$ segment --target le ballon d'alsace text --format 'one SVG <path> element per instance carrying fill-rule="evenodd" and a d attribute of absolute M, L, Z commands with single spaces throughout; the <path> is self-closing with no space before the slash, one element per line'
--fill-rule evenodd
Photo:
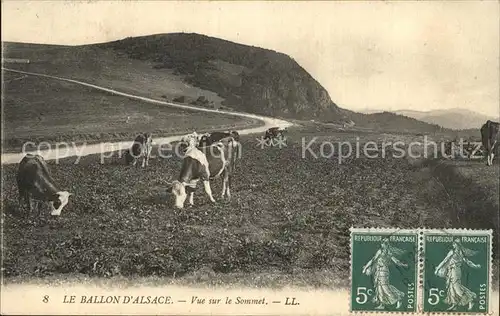
<path fill-rule="evenodd" d="M 74 295 L 65 295 L 62 299 L 62 303 L 67 304 L 155 304 L 159 305 L 168 304 L 175 304 L 220 305 L 224 304 L 245 305 L 258 305 L 279 304 L 295 306 L 300 304 L 295 297 L 286 297 L 279 299 L 270 300 L 264 297 L 252 297 L 254 298 L 238 296 L 232 297 L 227 296 L 221 297 L 206 297 L 192 296 L 187 299 L 175 299 L 170 296 L 152 296 L 108 295 L 82 295 L 78 296 Z M 50 298 L 46 295 L 43 300 L 44 303 L 48 303 Z"/>

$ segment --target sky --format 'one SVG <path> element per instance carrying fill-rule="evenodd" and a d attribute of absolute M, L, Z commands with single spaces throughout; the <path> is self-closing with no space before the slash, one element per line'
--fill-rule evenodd
<path fill-rule="evenodd" d="M 468 109 L 490 116 L 499 117 L 499 54 L 500 10 L 498 1 L 320 1 L 316 2 L 286 1 L 178 1 L 46 1 L 2 0 L 2 41 L 74 45 L 111 41 L 131 36 L 178 32 L 193 32 L 221 38 L 239 43 L 271 49 L 290 55 L 326 89 L 335 103 L 344 108 L 355 110 L 369 109 L 382 110 L 410 109 L 423 111 L 452 108 Z"/>

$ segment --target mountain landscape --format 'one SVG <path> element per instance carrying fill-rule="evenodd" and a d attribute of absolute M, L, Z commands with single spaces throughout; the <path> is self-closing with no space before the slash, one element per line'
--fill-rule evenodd
<path fill-rule="evenodd" d="M 421 121 L 417 119 L 405 116 L 390 112 L 383 112 L 367 114 L 344 110 L 345 115 L 357 125 L 355 126 L 359 126 L 373 130 L 392 132 L 414 133 L 423 134 L 433 134 L 451 132 L 446 129 L 436 124 L 432 124 Z"/>
<path fill-rule="evenodd" d="M 484 115 L 467 109 L 453 108 L 452 109 L 434 110 L 428 111 L 406 110 L 401 110 L 387 111 L 395 114 L 412 118 L 431 124 L 439 125 L 444 128 L 456 130 L 475 129 L 479 127 L 488 120 L 498 121 L 498 118 Z M 384 112 L 376 110 L 366 109 L 361 111 L 366 114 L 374 114 Z"/>
<path fill-rule="evenodd" d="M 161 98 L 176 102 L 245 112 L 297 120 L 339 124 L 352 121 L 357 127 L 398 132 L 425 133 L 445 132 L 451 129 L 474 127 L 484 119 L 478 116 L 471 120 L 466 114 L 451 116 L 446 113 L 429 113 L 420 116 L 406 111 L 395 113 L 357 113 L 338 106 L 323 86 L 292 58 L 285 54 L 266 49 L 245 45 L 194 33 L 172 33 L 129 38 L 105 43 L 75 46 L 45 45 L 3 42 L 5 58 L 23 58 L 31 60 L 29 65 L 8 64 L 12 68 L 25 69 L 82 80 L 116 88 L 128 92 Z"/>
<path fill-rule="evenodd" d="M 287 55 L 270 50 L 235 43 L 198 34 L 174 33 L 176 34 L 157 35 L 131 38 L 98 45 L 98 47 L 127 54 L 130 58 L 154 62 L 154 69 L 172 69 L 184 76 L 187 82 L 203 89 L 217 92 L 220 97 L 224 98 L 223 104 L 241 111 L 288 118 L 305 119 L 323 118 L 338 121 L 345 120 L 338 107 L 331 99 L 327 91 L 308 73 L 300 65 Z"/>

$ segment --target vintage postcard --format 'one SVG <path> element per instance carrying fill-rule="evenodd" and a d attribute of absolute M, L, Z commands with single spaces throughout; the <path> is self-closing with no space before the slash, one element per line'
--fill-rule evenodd
<path fill-rule="evenodd" d="M 1 315 L 500 315 L 498 285 L 500 153 L 499 1 L 273 1 L 3 0 L 2 5 L 1 202 Z"/>

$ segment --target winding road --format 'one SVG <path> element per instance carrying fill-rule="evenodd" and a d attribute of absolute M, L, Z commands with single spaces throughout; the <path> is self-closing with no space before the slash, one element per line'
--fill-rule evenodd
<path fill-rule="evenodd" d="M 239 130 L 238 131 L 241 135 L 245 135 L 264 132 L 269 128 L 275 126 L 283 128 L 289 127 L 293 125 L 292 123 L 287 121 L 270 117 L 238 112 L 216 110 L 186 105 L 177 104 L 126 93 L 96 85 L 76 80 L 39 73 L 29 72 L 5 68 L 1 70 L 22 74 L 48 78 L 73 83 L 122 96 L 146 102 L 178 108 L 206 112 L 210 112 L 248 118 L 259 120 L 265 123 L 263 126 Z M 117 151 L 128 148 L 132 145 L 133 141 L 109 142 L 85 145 L 66 147 L 62 147 L 58 150 L 41 150 L 37 152 L 47 160 L 59 159 L 76 156 L 83 156 L 100 153 Z M 26 153 L 20 152 L 18 153 L 2 153 L 1 158 L 1 165 L 18 163 Z M 168 143 L 178 141 L 181 136 L 174 136 L 155 138 L 155 143 Z"/>

